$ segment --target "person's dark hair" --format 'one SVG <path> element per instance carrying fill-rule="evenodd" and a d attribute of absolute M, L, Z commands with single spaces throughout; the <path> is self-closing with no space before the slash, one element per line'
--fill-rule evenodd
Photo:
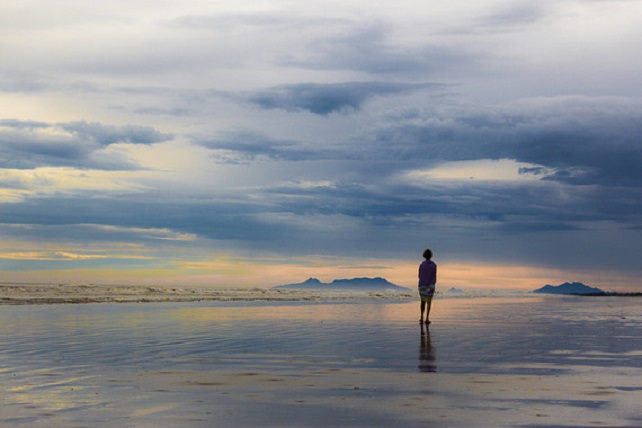
<path fill-rule="evenodd" d="M 430 260 L 432 258 L 433 254 L 431 250 L 429 249 L 425 249 L 423 253 L 423 257 L 428 260 Z"/>

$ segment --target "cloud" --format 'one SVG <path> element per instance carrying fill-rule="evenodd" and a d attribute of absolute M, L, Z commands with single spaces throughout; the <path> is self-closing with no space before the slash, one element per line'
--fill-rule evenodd
<path fill-rule="evenodd" d="M 120 127 L 82 121 L 66 123 L 50 123 L 5 119 L 0 121 L 0 168 L 29 169 L 48 166 L 85 168 L 111 170 L 128 170 L 137 168 L 136 163 L 111 147 L 117 144 L 142 144 L 147 145 L 170 140 L 172 135 L 162 133 L 150 127 L 134 126 L 124 126 Z"/>
<path fill-rule="evenodd" d="M 642 184 L 638 166 L 642 161 L 642 150 L 638 136 L 642 134 L 642 105 L 625 99 L 577 97 L 569 98 L 557 98 L 528 100 L 481 111 L 466 109 L 448 113 L 429 111 L 403 120 L 396 116 L 388 124 L 381 125 L 376 137 L 383 156 L 417 160 L 462 161 L 484 159 L 510 159 L 520 162 L 538 165 L 555 170 L 556 174 L 547 176 L 547 179 L 578 185 L 618 186 L 637 187 Z"/>
<path fill-rule="evenodd" d="M 47 260 L 45 261 L 76 260 L 84 260 L 103 259 L 108 257 L 104 255 L 90 254 L 82 254 L 59 251 L 51 252 L 37 252 L 4 252 L 0 253 L 0 259 L 17 260 L 40 261 Z"/>
<path fill-rule="evenodd" d="M 632 2 L 500 2 L 448 4 L 436 9 L 415 5 L 397 9 L 375 3 L 297 4 L 295 8 L 272 4 L 258 9 L 232 2 L 156 3 L 103 4 L 80 11 L 82 19 L 72 19 L 41 2 L 40 7 L 15 7 L 0 17 L 9 27 L 0 43 L 11 59 L 0 66 L 0 102 L 22 120 L 0 120 L 0 224 L 2 236 L 11 238 L 12 246 L 3 246 L 10 257 L 58 257 L 69 263 L 74 256 L 116 254 L 100 248 L 127 247 L 123 254 L 151 255 L 162 261 L 197 259 L 214 250 L 254 256 L 262 252 L 286 256 L 363 256 L 416 259 L 417 249 L 433 243 L 441 258 L 519 262 L 527 264 L 638 266 L 642 227 L 641 120 L 636 49 L 640 31 Z"/>
<path fill-rule="evenodd" d="M 60 223 L 55 219 L 51 222 L 45 221 L 43 216 L 40 220 L 34 223 L 4 223 L 0 225 L 0 230 L 7 239 L 19 239 L 36 241 L 57 242 L 93 242 L 113 242 L 119 244 L 121 251 L 128 247 L 125 243 L 144 244 L 151 246 L 160 245 L 164 242 L 170 242 L 181 243 L 193 241 L 197 238 L 192 234 L 179 232 L 166 228 L 138 227 L 119 226 L 100 224 L 80 223 L 70 224 Z M 130 250 L 136 250 L 136 245 L 129 245 Z M 106 218 L 110 215 L 107 213 Z"/>
<path fill-rule="evenodd" d="M 94 122 L 90 123 L 81 121 L 58 125 L 64 130 L 82 140 L 92 140 L 103 146 L 119 143 L 140 144 L 151 144 L 166 141 L 172 138 L 172 134 L 165 134 L 153 128 L 144 126 L 132 126 L 134 125 L 120 126 L 106 125 Z"/>
<path fill-rule="evenodd" d="M 172 20 L 165 23 L 171 28 L 175 28 L 193 31 L 217 31 L 223 28 L 229 30 L 239 28 L 277 28 L 281 29 L 285 27 L 289 28 L 303 24 L 312 24 L 310 20 L 300 18 L 290 17 L 274 12 L 264 12 L 260 13 L 254 12 L 247 12 L 243 13 L 228 13 L 205 15 L 185 15 Z"/>
<path fill-rule="evenodd" d="M 512 3 L 503 5 L 497 9 L 492 13 L 485 16 L 478 22 L 475 28 L 479 28 L 506 29 L 524 28 L 524 26 L 535 24 L 545 17 L 550 15 L 551 10 L 550 5 L 543 2 L 534 3 L 530 2 L 523 2 L 519 3 Z"/>
<path fill-rule="evenodd" d="M 323 156 L 323 148 L 311 147 L 303 142 L 294 140 L 278 140 L 262 134 L 245 131 L 229 132 L 219 138 L 195 138 L 194 143 L 212 150 L 212 157 L 221 163 L 246 163 L 260 157 L 278 160 L 296 161 L 308 159 L 318 159 Z"/>
<path fill-rule="evenodd" d="M 279 61 L 282 65 L 324 70 L 352 70 L 374 75 L 398 75 L 417 76 L 436 75 L 448 70 L 469 67 L 478 61 L 477 56 L 452 44 L 423 43 L 413 44 L 395 43 L 390 36 L 391 28 L 380 21 L 365 25 L 352 23 L 343 29 L 328 36 L 318 37 L 309 43 L 305 50 L 285 56 Z"/>
<path fill-rule="evenodd" d="M 220 163 L 239 164 L 250 164 L 254 167 L 253 171 L 258 171 L 257 165 L 252 161 L 265 160 L 305 163 L 305 172 L 312 174 L 316 171 L 322 170 L 329 174 L 338 173 L 342 162 L 370 158 L 359 144 L 351 139 L 334 141 L 329 140 L 316 141 L 304 139 L 282 139 L 274 138 L 262 132 L 254 132 L 250 130 L 225 131 L 214 137 L 200 136 L 192 137 L 192 143 L 211 150 L 211 158 Z M 295 169 L 290 162 L 289 166 L 294 174 L 300 174 L 300 168 Z M 322 169 L 318 167 L 323 163 Z M 354 164 L 349 167 L 354 168 Z"/>
<path fill-rule="evenodd" d="M 103 197 L 115 194 L 142 193 L 147 190 L 146 186 L 136 183 L 136 175 L 132 172 L 93 170 L 83 170 L 67 167 L 40 167 L 33 169 L 0 169 L 0 203 L 19 203 L 30 197 L 41 197 L 54 196 L 59 197 L 72 194 L 90 196 L 99 194 Z"/>
<path fill-rule="evenodd" d="M 32 69 L 18 69 L 3 72 L 5 73 L 0 72 L 0 93 L 5 94 L 20 94 L 28 96 L 40 95 L 44 93 L 55 91 L 63 91 L 61 92 L 72 91 L 77 92 L 80 90 L 90 92 L 97 90 L 90 85 L 77 82 L 63 82 L 58 79 L 52 79 L 42 71 L 37 72 Z"/>
<path fill-rule="evenodd" d="M 403 235 L 416 221 L 419 228 L 433 216 L 462 220 L 458 230 L 472 230 L 471 235 L 485 233 L 501 237 L 555 231 L 572 233 L 600 229 L 601 222 L 615 222 L 624 227 L 637 227 L 642 221 L 638 213 L 642 211 L 642 178 L 634 167 L 642 162 L 639 142 L 641 106 L 629 100 L 614 98 L 563 97 L 547 99 L 534 99 L 482 107 L 452 105 L 447 108 L 392 110 L 386 115 L 373 117 L 366 111 L 361 112 L 373 126 L 362 130 L 341 144 L 324 143 L 314 144 L 299 140 L 282 140 L 259 134 L 231 133 L 224 138 L 201 141 L 216 155 L 245 161 L 257 177 L 251 189 L 252 200 L 266 202 L 259 210 L 282 228 L 281 233 L 297 241 L 295 226 L 313 218 L 315 225 L 340 218 L 355 227 L 348 235 L 370 242 L 360 234 L 377 233 L 383 228 Z M 273 168 L 283 172 L 278 177 L 260 169 L 258 159 L 279 160 Z M 339 239 L 332 232 L 326 232 L 319 240 Z M 413 179 L 408 178 L 413 171 L 428 172 Z M 460 234 L 456 239 L 470 243 L 470 237 Z M 226 223 L 232 231 L 237 227 L 234 223 Z M 259 230 L 265 225 L 252 223 Z M 322 185 L 309 185 L 305 183 L 326 183 Z"/>
<path fill-rule="evenodd" d="M 307 111 L 320 115 L 327 115 L 331 113 L 345 113 L 359 111 L 365 102 L 375 97 L 405 94 L 429 87 L 434 89 L 437 85 L 431 84 L 409 84 L 389 82 L 348 82 L 328 84 L 304 83 L 278 86 L 254 94 L 247 98 L 249 102 L 265 109 L 282 109 L 288 111 Z"/>

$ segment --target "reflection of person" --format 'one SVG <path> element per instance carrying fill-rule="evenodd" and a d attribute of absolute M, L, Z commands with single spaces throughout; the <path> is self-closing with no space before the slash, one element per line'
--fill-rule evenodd
<path fill-rule="evenodd" d="M 437 265 L 431 260 L 433 254 L 430 249 L 426 249 L 423 254 L 425 260 L 420 264 L 418 272 L 419 281 L 418 285 L 421 302 L 421 314 L 419 322 L 422 323 L 424 319 L 424 312 L 426 313 L 425 318 L 425 323 L 430 324 L 429 318 L 432 300 L 435 292 L 435 288 L 437 277 Z"/>
<path fill-rule="evenodd" d="M 425 329 L 422 323 L 421 330 L 421 336 L 419 353 L 419 357 L 418 368 L 420 372 L 436 372 L 436 359 L 434 350 L 431 341 L 430 332 L 427 327 Z"/>

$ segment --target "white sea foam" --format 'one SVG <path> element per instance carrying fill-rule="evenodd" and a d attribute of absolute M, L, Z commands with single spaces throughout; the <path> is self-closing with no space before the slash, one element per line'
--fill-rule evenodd
<path fill-rule="evenodd" d="M 416 300 L 417 296 L 414 291 L 368 290 L 333 290 L 262 288 L 173 287 L 110 285 L 75 285 L 63 284 L 59 285 L 41 284 L 0 284 L 0 304 L 52 304 L 75 303 L 127 303 L 172 302 L 225 301 L 405 301 Z M 455 292 L 438 292 L 436 298 L 507 297 L 519 297 L 527 294 L 523 292 L 513 292 L 489 290 L 468 290 Z"/>

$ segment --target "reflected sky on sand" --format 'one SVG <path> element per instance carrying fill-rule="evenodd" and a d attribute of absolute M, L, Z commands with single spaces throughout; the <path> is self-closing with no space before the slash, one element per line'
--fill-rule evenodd
<path fill-rule="evenodd" d="M 408 426 L 569 426 L 577 425 L 642 426 L 637 404 L 642 400 L 642 301 L 620 298 L 524 297 L 435 300 L 430 328 L 418 325 L 418 303 L 204 303 L 59 305 L 3 307 L 0 316 L 0 382 L 2 386 L 0 426 L 130 426 L 183 427 L 227 426 L 389 426 L 393 424 Z"/>
<path fill-rule="evenodd" d="M 419 356 L 419 361 L 418 368 L 420 372 L 425 372 L 429 373 L 436 372 L 436 361 L 435 350 L 433 347 L 431 337 L 430 330 L 422 324 L 420 326 L 421 332 Z"/>

